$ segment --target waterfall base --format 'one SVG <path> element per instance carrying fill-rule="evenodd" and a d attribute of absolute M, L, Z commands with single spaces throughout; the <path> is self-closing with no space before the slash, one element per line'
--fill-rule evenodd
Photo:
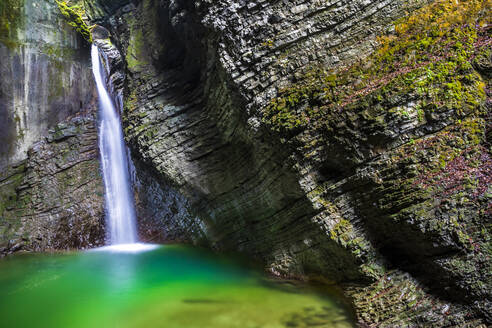
<path fill-rule="evenodd" d="M 91 250 L 92 251 L 112 252 L 117 253 L 136 253 L 154 250 L 161 246 L 156 244 L 133 243 L 131 244 L 119 244 L 102 247 Z"/>

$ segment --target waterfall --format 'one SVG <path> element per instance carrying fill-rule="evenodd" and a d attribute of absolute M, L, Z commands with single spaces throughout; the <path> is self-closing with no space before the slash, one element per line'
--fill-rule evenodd
<path fill-rule="evenodd" d="M 123 244 L 131 244 L 137 242 L 136 229 L 136 222 L 133 196 L 131 192 L 128 165 L 128 160 L 119 115 L 107 90 L 103 75 L 99 51 L 96 45 L 92 45 L 92 65 L 98 93 L 100 106 L 100 116 L 101 120 L 99 132 L 99 145 L 101 156 L 103 176 L 105 188 L 105 193 L 106 209 L 110 240 L 112 245 Z"/>

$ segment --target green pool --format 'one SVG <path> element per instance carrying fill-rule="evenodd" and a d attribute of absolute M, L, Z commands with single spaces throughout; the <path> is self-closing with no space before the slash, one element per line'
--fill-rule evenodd
<path fill-rule="evenodd" d="M 111 249 L 50 255 L 44 254 L 27 254 L 14 256 L 0 260 L 0 327 L 47 327 L 122 328 L 129 327 L 204 328 L 248 328 L 307 327 L 338 328 L 353 327 L 350 315 L 339 298 L 328 292 L 321 293 L 310 288 L 267 280 L 255 269 L 201 250 L 180 246 L 154 246 L 140 249 Z"/>

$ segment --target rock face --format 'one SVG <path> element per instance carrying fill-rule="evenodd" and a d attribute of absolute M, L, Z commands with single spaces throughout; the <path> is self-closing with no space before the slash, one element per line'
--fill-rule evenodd
<path fill-rule="evenodd" d="M 123 7 L 105 21 L 122 52 L 126 62 L 127 78 L 124 119 L 126 135 L 141 175 L 151 174 L 167 195 L 166 201 L 173 205 L 156 212 L 159 217 L 141 216 L 154 221 L 165 220 L 170 231 L 192 224 L 193 229 L 180 229 L 180 239 L 205 242 L 219 248 L 237 249 L 266 260 L 271 268 L 279 274 L 303 275 L 310 271 L 329 275 L 332 280 L 359 280 L 364 276 L 354 258 L 345 254 L 340 245 L 328 238 L 326 229 L 313 219 L 324 210 L 306 195 L 317 187 L 310 172 L 300 168 L 287 145 L 282 144 L 280 138 L 261 125 L 261 110 L 276 94 L 276 89 L 296 78 L 296 72 L 323 59 L 323 64 L 332 65 L 343 55 L 347 62 L 368 53 L 377 31 L 381 31 L 407 8 L 401 3 L 380 1 L 368 2 L 307 2 L 298 6 L 276 2 L 250 3 L 208 2 L 187 3 L 179 1 L 161 4 L 151 1 L 145 1 L 136 7 L 132 3 Z M 149 202 L 157 192 L 141 190 L 143 202 Z M 162 205 L 160 201 L 147 204 L 145 213 Z M 363 24 L 362 32 L 351 30 Z M 176 208 L 180 215 L 174 215 L 172 208 Z"/>
<path fill-rule="evenodd" d="M 0 182 L 1 211 L 2 217 L 0 251 L 5 252 L 24 250 L 42 251 L 52 249 L 82 249 L 103 245 L 105 239 L 103 202 L 104 196 L 99 169 L 97 138 L 97 122 L 94 116 L 78 117 L 66 122 L 56 125 L 54 129 L 50 130 L 45 140 L 35 143 L 29 150 L 27 159 L 3 172 Z"/>
<path fill-rule="evenodd" d="M 280 276 L 320 278 L 350 285 L 346 294 L 353 298 L 361 326 L 478 326 L 483 319 L 491 321 L 490 230 L 490 166 L 487 88 L 490 76 L 490 58 L 484 2 L 420 1 L 159 1 L 147 0 L 106 8 L 93 2 L 88 14 L 93 21 L 105 26 L 124 61 L 111 71 L 127 77 L 119 89 L 125 96 L 123 117 L 126 137 L 135 161 L 141 236 L 148 240 L 185 241 L 220 249 L 240 251 L 264 262 L 267 269 Z M 408 13 L 400 24 L 391 23 Z"/>
<path fill-rule="evenodd" d="M 0 254 L 20 249 L 33 250 L 83 248 L 101 244 L 104 240 L 102 180 L 99 173 L 96 119 L 94 115 L 97 109 L 94 84 L 90 67 L 89 45 L 68 24 L 60 13 L 55 1 L 8 0 L 0 2 L 0 125 L 0 200 Z"/>
<path fill-rule="evenodd" d="M 0 112 L 2 116 L 0 122 L 0 139 L 5 140 L 0 147 L 0 167 L 25 159 L 29 147 L 47 133 L 50 128 L 72 115 L 88 108 L 88 104 L 93 100 L 91 71 L 89 69 L 90 59 L 88 46 L 72 28 L 63 19 L 54 0 L 33 1 L 27 0 L 8 0 L 1 3 L 0 55 L 2 59 L 0 66 Z"/>

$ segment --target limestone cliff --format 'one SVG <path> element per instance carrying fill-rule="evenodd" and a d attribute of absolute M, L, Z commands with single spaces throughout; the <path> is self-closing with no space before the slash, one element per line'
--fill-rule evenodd
<path fill-rule="evenodd" d="M 90 62 L 88 43 L 72 28 L 60 12 L 55 0 L 1 0 L 0 5 L 0 222 L 0 254 L 21 249 L 32 250 L 83 248 L 98 245 L 104 242 L 104 228 L 102 182 L 99 172 L 96 119 L 94 115 L 97 108 Z"/>
<path fill-rule="evenodd" d="M 115 99 L 123 100 L 123 125 L 133 159 L 140 234 L 145 241 L 184 241 L 222 250 L 236 250 L 260 260 L 271 273 L 279 276 L 337 282 L 352 301 L 361 327 L 483 327 L 492 321 L 490 207 L 492 166 L 490 142 L 490 1 L 416 0 L 298 0 L 294 1 L 168 0 L 117 1 L 81 0 L 65 4 L 72 25 L 86 33 L 85 23 L 101 25 L 93 30 L 93 40 L 105 51 Z M 25 168 L 18 164 L 8 176 L 17 196 L 22 196 L 23 184 L 14 178 Z M 61 139 L 60 147 L 75 141 L 74 150 L 85 153 L 79 133 Z M 90 175 L 91 186 L 79 181 L 73 185 L 97 187 L 99 178 Z M 92 135 L 91 119 L 83 121 L 83 131 Z M 41 147 L 58 147 L 52 136 Z M 88 208 L 96 208 L 103 201 L 95 197 Z M 90 245 L 86 241 L 72 247 Z"/>
<path fill-rule="evenodd" d="M 183 240 L 223 250 L 237 250 L 263 261 L 267 269 L 276 275 L 327 280 L 350 285 L 345 290 L 353 299 L 361 326 L 474 326 L 491 319 L 490 232 L 490 158 L 488 85 L 490 76 L 489 2 L 485 1 L 313 1 L 160 1 L 144 0 L 107 8 L 92 2 L 88 18 L 110 30 L 111 41 L 97 41 L 119 50 L 124 62 L 112 71 L 127 75 L 123 87 L 125 132 L 136 166 L 141 235 L 151 240 Z"/>

